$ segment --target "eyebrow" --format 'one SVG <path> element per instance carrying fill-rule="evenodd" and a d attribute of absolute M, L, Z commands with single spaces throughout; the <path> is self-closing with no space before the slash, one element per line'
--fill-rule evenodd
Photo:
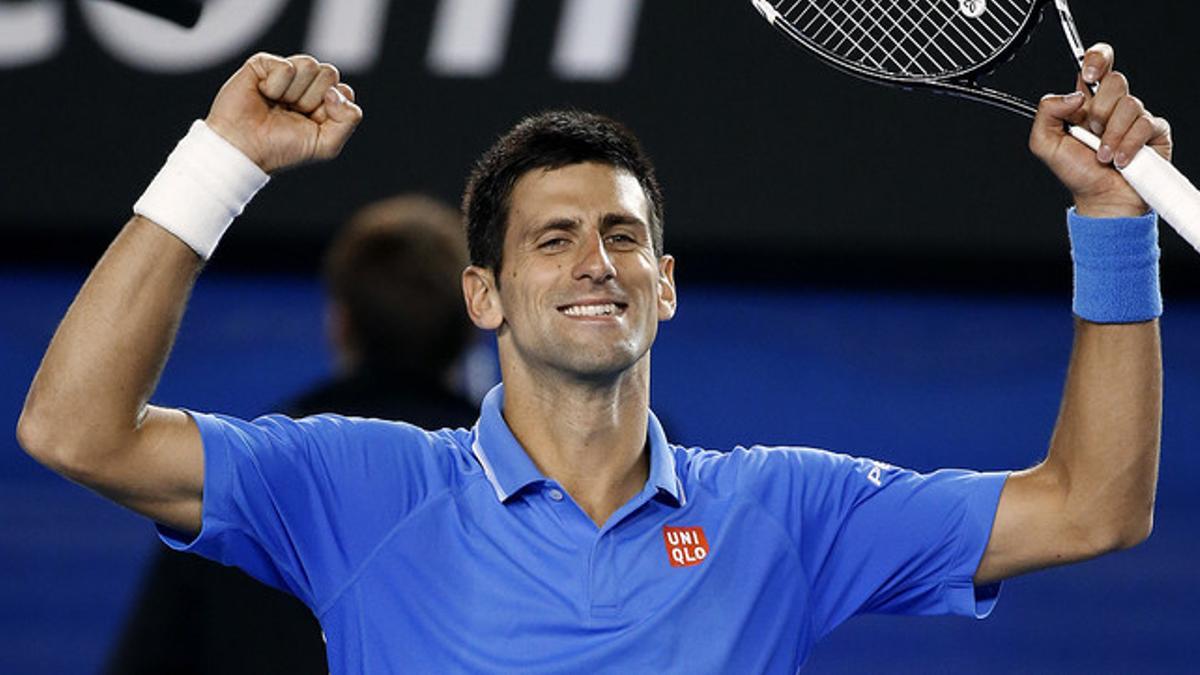
<path fill-rule="evenodd" d="M 565 218 L 555 218 L 531 230 L 528 239 L 532 241 L 539 238 L 548 232 L 555 231 L 572 232 L 576 230 L 580 227 L 580 223 L 577 219 Z"/>
<path fill-rule="evenodd" d="M 601 220 L 602 229 L 606 230 L 614 226 L 621 225 L 635 225 L 648 228 L 647 224 L 643 219 L 631 214 L 611 212 L 606 214 Z"/>
<path fill-rule="evenodd" d="M 530 233 L 529 238 L 536 239 L 551 231 L 572 232 L 580 228 L 581 222 L 576 218 L 555 218 L 533 229 Z M 604 215 L 601 219 L 601 231 L 607 231 L 619 225 L 633 225 L 649 229 L 644 220 L 632 214 L 615 212 L 611 212 Z"/>

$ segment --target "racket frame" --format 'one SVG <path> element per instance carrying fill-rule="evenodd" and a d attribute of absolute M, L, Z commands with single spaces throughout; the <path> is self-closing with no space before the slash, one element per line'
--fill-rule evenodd
<path fill-rule="evenodd" d="M 1037 0 L 1009 39 L 990 57 L 971 66 L 934 77 L 908 77 L 878 72 L 841 58 L 824 50 L 785 19 L 769 0 L 751 0 L 751 4 L 771 25 L 833 68 L 858 78 L 910 90 L 923 89 L 965 98 L 1004 109 L 1031 119 L 1036 115 L 1036 105 L 1020 97 L 980 85 L 976 79 L 987 75 L 1011 59 L 1026 44 L 1042 18 L 1047 0 Z M 1066 31 L 1069 20 L 1074 39 L 1077 43 L 1079 38 L 1064 0 L 1054 0 Z"/>

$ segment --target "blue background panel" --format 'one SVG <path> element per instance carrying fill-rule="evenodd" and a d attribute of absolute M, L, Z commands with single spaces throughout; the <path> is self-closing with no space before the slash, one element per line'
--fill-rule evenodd
<path fill-rule="evenodd" d="M 872 457 L 921 470 L 947 466 L 996 469 L 1029 467 L 1043 456 L 1056 413 L 1072 336 L 1068 297 L 813 291 L 689 286 L 684 282 L 678 318 L 663 326 L 654 354 L 653 402 L 676 442 L 721 448 L 757 442 L 812 445 Z M 1007 582 L 994 616 L 986 620 L 865 617 L 854 619 L 819 645 L 809 664 L 810 672 L 961 672 L 1004 673 L 1193 672 L 1200 659 L 1200 633 L 1190 611 L 1198 604 L 1200 492 L 1193 485 L 1200 463 L 1194 445 L 1200 434 L 1200 302 L 1170 302 L 1162 326 L 1167 364 L 1163 453 L 1155 535 L 1136 549 L 1071 567 L 1042 572 Z M 0 272 L 0 369 L 0 421 L 10 432 L 0 446 L 0 673 L 94 673 L 102 662 L 135 595 L 142 567 L 156 544 L 149 523 L 46 471 L 18 450 L 13 433 L 22 397 L 57 322 L 83 278 L 82 270 Z M 201 278 L 155 402 L 253 417 L 328 374 L 330 367 L 321 329 L 321 295 L 315 282 L 301 278 L 209 275 Z"/>

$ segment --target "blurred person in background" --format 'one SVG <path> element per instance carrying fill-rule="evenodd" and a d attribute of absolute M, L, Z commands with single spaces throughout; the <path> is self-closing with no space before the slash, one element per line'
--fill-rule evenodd
<path fill-rule="evenodd" d="M 459 370 L 475 331 L 463 309 L 460 276 L 467 263 L 466 243 L 458 210 L 425 195 L 403 195 L 371 203 L 355 213 L 335 237 L 325 255 L 322 275 L 327 295 L 326 332 L 335 360 L 335 376 L 292 399 L 282 411 L 295 418 L 326 412 L 406 421 L 426 428 L 471 427 L 478 415 L 478 407 L 459 392 Z M 136 605 L 108 665 L 109 675 L 170 674 L 177 675 L 324 674 L 329 672 L 319 622 L 297 598 L 262 584 L 237 569 L 164 548 L 153 560 Z"/>

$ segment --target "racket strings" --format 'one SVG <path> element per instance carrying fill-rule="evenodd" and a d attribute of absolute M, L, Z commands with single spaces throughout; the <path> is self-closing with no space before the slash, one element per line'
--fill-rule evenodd
<path fill-rule="evenodd" d="M 1036 5 L 1035 0 L 779 0 L 772 3 L 783 19 L 812 46 L 841 60 L 878 74 L 915 79 L 929 79 L 969 71 L 987 61 L 1006 45 L 1020 29 Z"/>

